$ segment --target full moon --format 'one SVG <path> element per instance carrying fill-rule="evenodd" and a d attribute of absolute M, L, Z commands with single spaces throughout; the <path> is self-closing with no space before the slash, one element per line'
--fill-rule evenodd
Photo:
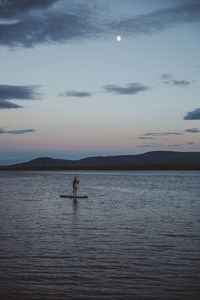
<path fill-rule="evenodd" d="M 121 37 L 122 36 L 118 35 L 117 34 L 116 39 L 119 43 L 121 41 Z"/>

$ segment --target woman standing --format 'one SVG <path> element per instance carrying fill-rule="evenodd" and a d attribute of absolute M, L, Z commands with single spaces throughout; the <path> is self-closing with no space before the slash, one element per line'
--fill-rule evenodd
<path fill-rule="evenodd" d="M 73 184 L 73 197 L 76 198 L 77 189 L 79 182 L 80 181 L 76 179 L 78 178 L 74 177 Z"/>

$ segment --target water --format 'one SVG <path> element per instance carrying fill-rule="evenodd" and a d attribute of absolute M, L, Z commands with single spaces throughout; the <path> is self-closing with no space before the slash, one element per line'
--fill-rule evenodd
<path fill-rule="evenodd" d="M 30 172 L 0 172 L 0 293 L 1 299 L 8 300 L 18 299 L 22 300 L 93 299 L 177 299 L 200 299 L 200 176 L 200 172 L 171 171 L 131 172 Z M 59 198 L 60 194 L 71 193 L 72 179 L 77 174 L 80 181 L 78 193 L 84 195 L 89 195 L 88 199 L 80 199 L 76 204 L 71 200 Z"/>

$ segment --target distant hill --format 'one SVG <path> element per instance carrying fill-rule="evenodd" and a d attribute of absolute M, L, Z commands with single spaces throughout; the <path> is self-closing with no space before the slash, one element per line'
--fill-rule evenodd
<path fill-rule="evenodd" d="M 91 157 L 78 160 L 72 160 L 56 159 L 45 157 L 37 158 L 27 162 L 6 166 L 1 166 L 0 170 L 81 170 L 148 170 L 200 170 L 200 152 L 186 152 L 164 151 L 154 151 L 141 154 L 135 155 L 103 156 Z"/>

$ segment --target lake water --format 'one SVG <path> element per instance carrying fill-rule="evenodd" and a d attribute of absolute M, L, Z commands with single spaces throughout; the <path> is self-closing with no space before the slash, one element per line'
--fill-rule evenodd
<path fill-rule="evenodd" d="M 170 171 L 98 172 L 28 172 L 0 172 L 0 293 L 1 299 L 8 300 L 18 299 L 22 300 L 93 299 L 146 299 L 181 299 L 200 299 L 200 171 Z M 81 199 L 76 203 L 70 200 L 60 198 L 59 194 L 71 194 L 72 180 L 76 174 L 80 181 L 78 193 L 82 195 L 88 195 L 88 199 Z"/>

